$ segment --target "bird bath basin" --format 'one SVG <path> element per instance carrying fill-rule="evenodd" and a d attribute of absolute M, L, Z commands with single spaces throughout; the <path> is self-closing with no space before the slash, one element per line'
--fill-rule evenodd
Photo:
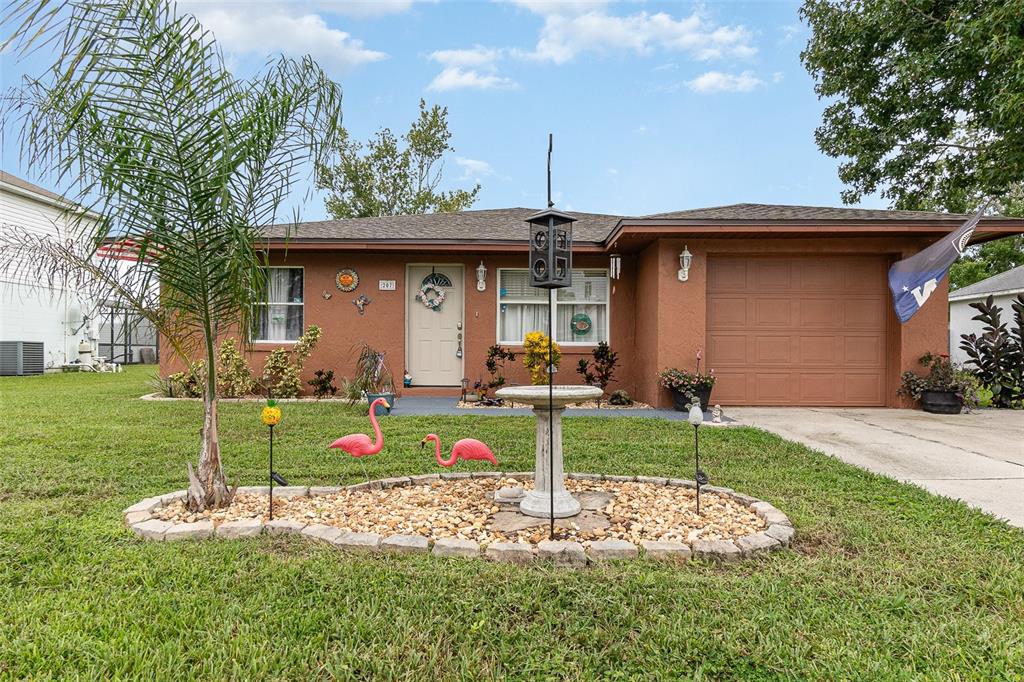
<path fill-rule="evenodd" d="M 582 505 L 565 489 L 563 458 L 561 420 L 565 407 L 570 404 L 599 398 L 604 393 L 600 388 L 589 386 L 567 385 L 556 385 L 550 389 L 551 398 L 549 406 L 549 387 L 545 385 L 501 388 L 496 393 L 497 397 L 515 402 L 531 404 L 536 418 L 535 486 L 520 503 L 520 510 L 524 515 L 547 518 L 551 510 L 551 495 L 554 499 L 554 518 L 564 518 L 574 516 L 580 512 Z M 553 436 L 553 457 L 549 457 L 549 427 Z"/>

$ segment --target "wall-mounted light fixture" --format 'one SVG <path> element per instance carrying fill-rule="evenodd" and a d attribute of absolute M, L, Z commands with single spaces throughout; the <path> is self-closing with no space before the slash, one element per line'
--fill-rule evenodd
<path fill-rule="evenodd" d="M 609 274 L 611 279 L 619 279 L 621 272 L 621 267 L 622 259 L 621 255 L 617 253 L 612 253 L 610 257 Z"/>
<path fill-rule="evenodd" d="M 486 290 L 486 283 L 487 269 L 481 260 L 479 267 L 476 268 L 477 284 L 477 291 L 482 292 Z"/>
<path fill-rule="evenodd" d="M 684 249 L 679 255 L 679 262 L 680 268 L 678 271 L 677 276 L 679 281 L 684 282 L 688 280 L 689 269 L 692 261 L 692 255 L 688 250 L 688 249 L 684 244 Z"/>

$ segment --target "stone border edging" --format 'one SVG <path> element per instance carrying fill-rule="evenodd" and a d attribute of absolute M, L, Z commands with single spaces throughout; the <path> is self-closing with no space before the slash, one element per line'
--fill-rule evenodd
<path fill-rule="evenodd" d="M 592 540 L 588 549 L 576 541 L 542 541 L 538 543 L 496 542 L 482 548 L 476 541 L 458 538 L 442 538 L 432 541 L 419 535 L 399 534 L 388 536 L 367 532 L 350 532 L 325 524 L 306 524 L 293 519 L 275 519 L 265 523 L 259 518 L 227 521 L 216 526 L 208 519 L 190 523 L 174 523 L 154 518 L 152 512 L 187 495 L 184 490 L 141 500 L 123 511 L 125 523 L 136 535 L 145 540 L 169 541 L 208 538 L 239 539 L 267 534 L 276 536 L 294 534 L 329 543 L 349 552 L 409 554 L 427 554 L 443 557 L 475 557 L 503 563 L 526 564 L 538 560 L 549 560 L 558 565 L 579 567 L 611 560 L 645 558 L 679 563 L 694 558 L 729 562 L 762 554 L 789 546 L 795 534 L 794 526 L 786 515 L 769 503 L 724 487 L 706 485 L 701 490 L 728 496 L 751 509 L 767 526 L 765 530 L 733 540 L 696 540 L 691 544 L 646 540 L 636 544 L 623 539 Z M 533 479 L 533 472 L 486 472 L 428 474 L 380 479 L 348 486 L 295 486 L 275 487 L 274 495 L 286 498 L 323 496 L 349 491 L 429 484 L 433 480 L 454 480 L 470 478 L 502 478 Z M 567 478 L 588 481 L 632 482 L 695 488 L 695 481 L 674 478 L 571 473 Z M 237 491 L 255 494 L 268 494 L 269 486 L 242 486 Z"/>

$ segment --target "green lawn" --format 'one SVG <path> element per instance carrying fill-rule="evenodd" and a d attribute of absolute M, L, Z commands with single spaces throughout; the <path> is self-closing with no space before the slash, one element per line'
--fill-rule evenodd
<path fill-rule="evenodd" d="M 695 562 L 678 569 L 641 561 L 577 572 L 539 564 L 527 569 L 476 561 L 386 557 L 357 558 L 295 538 L 165 544 L 139 542 L 122 524 L 121 509 L 144 497 L 184 487 L 186 462 L 196 453 L 199 404 L 141 402 L 152 368 L 133 368 L 120 375 L 64 375 L 0 380 L 0 678 L 297 679 L 609 678 L 784 679 L 1019 679 L 1024 669 L 1024 534 L 964 506 L 856 469 L 770 435 L 749 429 L 703 430 L 702 463 L 715 482 L 770 501 L 792 517 L 798 532 L 793 548 L 759 560 L 724 566 Z M 573 418 L 564 423 L 569 470 L 689 477 L 692 460 L 690 426 L 650 420 Z M 436 471 L 432 454 L 421 452 L 418 439 L 431 430 L 447 441 L 470 434 L 492 444 L 506 471 L 532 468 L 533 424 L 531 418 L 457 417 L 385 419 L 386 451 L 366 462 L 375 477 Z M 358 466 L 325 449 L 333 438 L 365 427 L 364 418 L 336 405 L 286 403 L 275 454 L 275 467 L 296 484 L 336 484 L 341 473 L 357 479 Z M 224 404 L 222 409 L 222 444 L 228 477 L 243 484 L 263 483 L 266 436 L 254 405 Z"/>

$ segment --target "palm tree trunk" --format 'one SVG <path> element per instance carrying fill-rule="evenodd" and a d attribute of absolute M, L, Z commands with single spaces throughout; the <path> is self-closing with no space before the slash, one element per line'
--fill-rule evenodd
<path fill-rule="evenodd" d="M 217 400 L 216 388 L 217 384 L 214 334 L 211 330 L 206 339 L 206 387 L 204 391 L 204 418 L 201 436 L 201 446 L 199 458 L 198 474 L 193 471 L 190 464 L 188 470 L 190 483 L 187 498 L 187 505 L 190 510 L 197 511 L 228 506 L 234 497 L 235 490 L 229 490 L 222 468 L 219 450 Z"/>

